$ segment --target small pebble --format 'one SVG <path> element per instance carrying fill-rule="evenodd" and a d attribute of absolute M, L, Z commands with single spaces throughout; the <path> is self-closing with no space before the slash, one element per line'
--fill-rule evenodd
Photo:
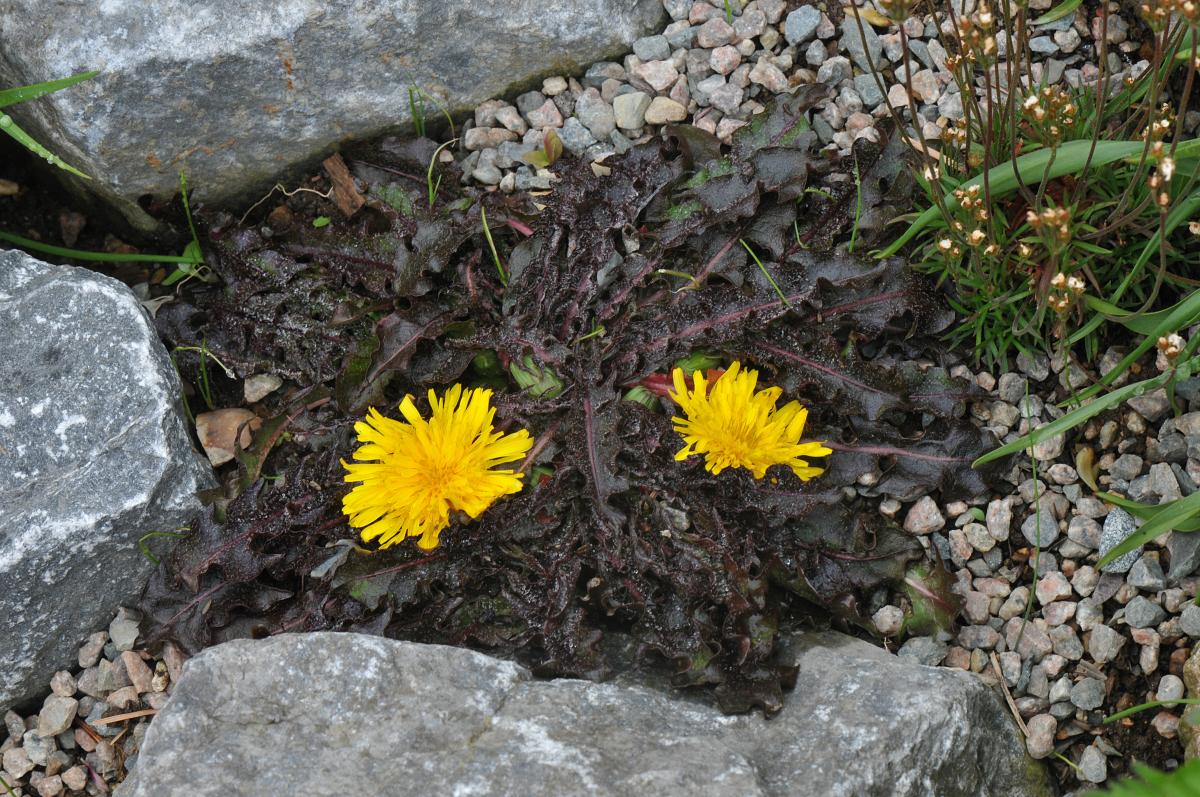
<path fill-rule="evenodd" d="M 925 496 L 917 501 L 908 511 L 903 524 L 903 528 L 912 534 L 921 535 L 929 534 L 943 528 L 945 524 L 945 518 L 941 513 L 936 502 L 930 496 Z"/>
<path fill-rule="evenodd" d="M 109 626 L 108 635 L 118 651 L 124 651 L 132 649 L 138 636 L 138 629 L 141 617 L 138 613 L 123 607 L 118 610 L 117 615 Z"/>
<path fill-rule="evenodd" d="M 1103 526 L 1099 550 L 1101 557 L 1105 555 L 1134 532 L 1137 526 L 1134 518 L 1126 511 L 1118 507 L 1114 507 L 1107 516 Z M 1100 569 L 1106 573 L 1127 573 L 1138 560 L 1141 553 L 1140 547 L 1119 557 Z"/>
<path fill-rule="evenodd" d="M 1070 699 L 1073 704 L 1082 709 L 1091 710 L 1100 707 L 1103 703 L 1106 691 L 1104 682 L 1094 678 L 1085 678 L 1074 685 L 1071 691 Z"/>
<path fill-rule="evenodd" d="M 95 666 L 98 662 L 103 650 L 104 646 L 108 641 L 108 632 L 100 631 L 90 635 L 87 641 L 80 648 L 78 654 L 78 663 L 81 668 L 87 668 Z"/>
<path fill-rule="evenodd" d="M 888 637 L 896 635 L 903 628 L 904 614 L 902 610 L 895 606 L 888 605 L 881 608 L 871 617 L 876 628 L 881 635 Z"/>
<path fill-rule="evenodd" d="M 1125 636 L 1103 624 L 1098 623 L 1091 629 L 1088 645 L 1088 652 L 1096 663 L 1103 663 L 1113 660 L 1126 642 Z"/>
<path fill-rule="evenodd" d="M 1184 694 L 1184 684 L 1181 678 L 1172 674 L 1165 674 L 1159 681 L 1156 693 L 1156 699 L 1161 701 L 1181 699 Z"/>
<path fill-rule="evenodd" d="M 1092 783 L 1102 783 L 1107 777 L 1107 758 L 1095 745 L 1091 745 L 1086 748 L 1081 756 L 1079 764 L 1080 772 L 1080 779 Z"/>
<path fill-rule="evenodd" d="M 1048 757 L 1054 751 L 1054 736 L 1057 729 L 1057 722 L 1054 717 L 1048 714 L 1039 714 L 1030 718 L 1026 723 L 1027 735 L 1026 742 L 1028 751 L 1031 757 L 1039 759 Z"/>

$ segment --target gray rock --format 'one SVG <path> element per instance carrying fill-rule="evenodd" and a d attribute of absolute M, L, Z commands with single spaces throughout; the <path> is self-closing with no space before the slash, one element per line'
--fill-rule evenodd
<path fill-rule="evenodd" d="M 959 644 L 968 650 L 980 649 L 985 650 L 993 650 L 1000 639 L 1000 634 L 989 625 L 969 625 L 962 628 L 958 637 Z"/>
<path fill-rule="evenodd" d="M 861 97 L 863 102 L 866 107 L 873 108 L 881 104 L 884 100 L 884 96 L 874 75 L 868 74 L 864 75 L 859 75 L 854 78 L 854 87 Z"/>
<path fill-rule="evenodd" d="M 1016 358 L 1017 367 L 1025 374 L 1038 383 L 1047 378 L 1050 372 L 1049 358 L 1045 354 L 1020 351 Z"/>
<path fill-rule="evenodd" d="M 665 17 L 661 0 L 547 0 L 537 3 L 421 2 L 417 0 L 299 0 L 266 6 L 252 0 L 211 0 L 199 8 L 187 0 L 111 0 L 101 13 L 55 13 L 51 0 L 14 0 L 5 5 L 4 57 L 0 62 L 0 86 L 18 86 L 97 68 L 101 75 L 78 86 L 8 109 L 31 134 L 94 178 L 86 187 L 108 199 L 134 223 L 147 227 L 152 223 L 136 202 L 144 193 L 166 198 L 178 191 L 180 169 L 185 170 L 199 200 L 216 201 L 258 196 L 287 170 L 299 172 L 349 138 L 364 139 L 410 120 L 404 87 L 415 86 L 437 97 L 455 115 L 471 111 L 484 100 L 543 75 L 577 73 L 584 65 L 625 52 L 632 41 L 660 31 Z"/>
<path fill-rule="evenodd" d="M 132 650 L 135 644 L 139 632 L 140 614 L 122 607 L 118 609 L 116 617 L 110 622 L 108 633 L 113 646 L 120 652 Z"/>
<path fill-rule="evenodd" d="M 21 747 L 13 747 L 4 751 L 0 761 L 3 765 L 4 770 L 15 778 L 20 779 L 33 769 L 34 765 L 25 749 Z"/>
<path fill-rule="evenodd" d="M 97 734 L 108 737 L 114 736 L 121 732 L 120 728 L 115 726 L 118 724 L 97 724 L 97 721 L 103 718 L 104 714 L 109 710 L 109 705 L 102 701 L 96 701 L 85 719 Z"/>
<path fill-rule="evenodd" d="M 614 116 L 616 125 L 620 128 L 626 130 L 638 130 L 645 124 L 645 113 L 651 102 L 650 96 L 643 92 L 635 92 L 619 95 L 613 99 Z"/>
<path fill-rule="evenodd" d="M 526 115 L 538 109 L 547 102 L 547 98 L 541 91 L 529 91 L 518 96 L 516 100 L 516 106 L 521 114 Z M 623 73 L 623 69 L 613 63 L 609 65 L 616 66 Z M 603 63 L 592 66 L 606 66 Z M 590 68 L 588 73 L 590 76 L 592 71 Z"/>
<path fill-rule="evenodd" d="M 19 252 L 0 252 L 0 413 L 0 450 L 6 452 L 0 474 L 0 627 L 0 673 L 0 708 L 15 704 L 43 690 L 54 673 L 76 661 L 81 640 L 110 620 L 118 605 L 137 598 L 153 566 L 138 548 L 138 539 L 149 532 L 186 525 L 199 506 L 195 493 L 213 483 L 211 469 L 193 450 L 181 411 L 179 379 L 145 312 L 129 289 L 110 278 L 78 268 L 48 265 Z"/>
<path fill-rule="evenodd" d="M 1173 674 L 1165 674 L 1161 678 L 1154 698 L 1161 701 L 1176 700 L 1184 697 L 1185 690 L 1185 686 L 1181 678 Z"/>
<path fill-rule="evenodd" d="M 999 377 L 997 385 L 997 394 L 1002 402 L 1014 405 L 1026 396 L 1028 389 L 1028 381 L 1015 372 L 1006 372 Z"/>
<path fill-rule="evenodd" d="M 1053 683 L 1048 694 L 1047 698 L 1052 704 L 1069 700 L 1073 685 L 1072 684 L 1069 676 L 1063 676 Z"/>
<path fill-rule="evenodd" d="M 1026 622 L 1020 617 L 1014 617 L 1005 624 L 1004 629 L 1006 643 L 1009 650 L 1014 650 L 1020 654 L 1022 658 L 1032 658 L 1036 663 L 1053 651 L 1053 644 L 1049 635 L 1034 622 Z"/>
<path fill-rule="evenodd" d="M 1122 508 L 1114 507 L 1106 517 L 1102 530 L 1100 544 L 1100 553 L 1102 557 L 1134 533 L 1137 527 L 1134 517 Z M 1101 568 L 1103 573 L 1127 573 L 1137 561 L 1143 548 L 1139 547 L 1123 555 Z"/>
<path fill-rule="evenodd" d="M 1103 663 L 1113 660 L 1126 642 L 1126 638 L 1117 631 L 1101 623 L 1097 623 L 1091 630 L 1088 645 L 1088 652 L 1096 663 Z"/>
<path fill-rule="evenodd" d="M 596 139 L 586 127 L 574 116 L 567 119 L 563 126 L 558 132 L 564 148 L 577 157 L 582 157 L 588 148 L 596 143 Z"/>
<path fill-rule="evenodd" d="M 849 59 L 843 56 L 835 56 L 826 60 L 819 68 L 817 72 L 817 82 L 835 86 L 842 81 L 851 77 L 852 71 Z"/>
<path fill-rule="evenodd" d="M 1149 473 L 1151 491 L 1160 498 L 1160 502 L 1177 499 L 1182 497 L 1179 483 L 1170 465 L 1164 462 L 1160 462 L 1151 466 Z"/>
<path fill-rule="evenodd" d="M 1133 565 L 1130 569 L 1126 580 L 1131 585 L 1140 589 L 1155 591 L 1164 589 L 1166 585 L 1166 580 L 1159 562 L 1157 551 L 1142 555 Z"/>
<path fill-rule="evenodd" d="M 672 49 L 679 48 L 691 48 L 694 42 L 696 29 L 692 27 L 685 21 L 673 23 L 666 28 L 662 34 Z"/>
<path fill-rule="evenodd" d="M 784 711 L 768 722 L 757 715 L 724 716 L 710 707 L 635 684 L 598 684 L 574 680 L 535 681 L 524 668 L 470 651 L 347 634 L 316 633 L 231 642 L 207 650 L 189 662 L 168 704 L 149 727 L 136 767 L 118 793 L 122 797 L 287 794 L 327 795 L 396 793 L 397 784 L 419 783 L 430 794 L 615 795 L 889 795 L 968 794 L 988 797 L 1049 794 L 1043 771 L 1028 761 L 1001 699 L 972 675 L 906 663 L 873 646 L 833 633 L 794 636 L 783 656 L 799 667 L 803 686 L 786 695 Z M 338 684 L 338 689 L 296 688 L 296 684 Z"/>
<path fill-rule="evenodd" d="M 724 113 L 731 114 L 736 112 L 743 100 L 744 94 L 743 89 L 730 83 L 726 83 L 711 92 L 709 99 L 711 105 Z M 653 114 L 654 102 L 652 102 L 651 107 L 647 112 L 648 120 Z M 654 98 L 658 100 L 667 98 Z"/>
<path fill-rule="evenodd" d="M 1184 633 L 1193 638 L 1200 638 L 1200 607 L 1190 602 L 1183 610 L 1179 619 L 1179 627 Z"/>
<path fill-rule="evenodd" d="M 1036 759 L 1046 758 L 1054 751 L 1054 736 L 1057 729 L 1057 722 L 1054 717 L 1048 714 L 1039 714 L 1029 719 L 1027 723 L 1027 746 L 1029 754 Z"/>
<path fill-rule="evenodd" d="M 1101 526 L 1095 519 L 1078 515 L 1071 518 L 1068 528 L 1068 538 L 1081 546 L 1090 550 L 1096 550 L 1100 544 L 1102 530 Z"/>
<path fill-rule="evenodd" d="M 1069 660 L 1076 661 L 1082 658 L 1084 651 L 1082 643 L 1073 628 L 1066 625 L 1050 628 L 1048 636 L 1052 640 L 1053 652 Z"/>
<path fill-rule="evenodd" d="M 960 91 L 948 91 L 940 96 L 937 103 L 938 113 L 953 120 L 963 119 L 964 114 L 962 96 Z"/>
<path fill-rule="evenodd" d="M 1092 710 L 1102 706 L 1106 694 L 1105 683 L 1099 679 L 1091 678 L 1084 678 L 1072 687 L 1069 700 L 1076 706 L 1086 710 Z"/>
<path fill-rule="evenodd" d="M 22 737 L 26 729 L 23 718 L 14 711 L 9 710 L 5 712 L 3 719 L 4 721 L 4 729 L 10 738 L 17 739 Z"/>
<path fill-rule="evenodd" d="M 34 730 L 29 730 L 23 736 L 23 747 L 29 758 L 35 766 L 44 767 L 53 753 L 58 749 L 54 736 L 44 737 Z"/>
<path fill-rule="evenodd" d="M 38 717 L 37 734 L 43 737 L 53 737 L 69 728 L 74 720 L 78 709 L 78 700 L 53 694 L 46 699 Z"/>
<path fill-rule="evenodd" d="M 576 101 L 575 112 L 576 116 L 597 140 L 607 138 L 616 128 L 613 108 L 601 98 L 599 91 L 593 88 L 589 88 L 584 91 Z"/>
<path fill-rule="evenodd" d="M 897 655 L 903 658 L 910 658 L 926 666 L 937 666 L 945 658 L 948 648 L 946 644 L 928 636 L 912 637 L 902 645 Z"/>
<path fill-rule="evenodd" d="M 1059 47 L 1050 36 L 1039 36 L 1030 39 L 1029 43 L 1030 49 L 1037 53 L 1048 54 L 1058 53 Z"/>
<path fill-rule="evenodd" d="M 1060 534 L 1058 524 L 1048 501 L 1042 501 L 1038 511 L 1029 515 L 1022 524 L 1021 531 L 1026 540 L 1032 545 L 1039 545 L 1043 548 L 1050 546 L 1057 540 Z"/>
<path fill-rule="evenodd" d="M 1128 481 L 1136 479 L 1141 472 L 1142 461 L 1141 457 L 1135 454 L 1123 454 L 1114 461 L 1109 469 L 1109 475 L 1115 479 L 1122 479 Z"/>
<path fill-rule="evenodd" d="M 1104 572 L 1098 580 L 1090 597 L 1097 608 L 1116 594 L 1125 583 L 1123 575 L 1119 573 Z"/>
<path fill-rule="evenodd" d="M 1103 752 L 1095 745 L 1089 745 L 1082 754 L 1079 763 L 1080 779 L 1087 782 L 1100 783 L 1107 779 L 1107 759 Z"/>
<path fill-rule="evenodd" d="M 842 51 L 848 52 L 850 57 L 858 68 L 864 72 L 871 73 L 873 66 L 877 68 L 882 66 L 882 45 L 878 35 L 870 24 L 865 21 L 861 22 L 861 33 L 859 27 L 859 23 L 853 14 L 846 14 L 842 22 L 841 28 L 842 32 L 841 45 Z"/>
<path fill-rule="evenodd" d="M 633 52 L 641 61 L 648 61 L 665 60 L 671 56 L 671 45 L 664 35 L 659 34 L 641 38 L 633 43 Z"/>
<path fill-rule="evenodd" d="M 904 529 L 910 533 L 918 535 L 929 534 L 944 527 L 946 521 L 935 500 L 927 495 L 915 502 L 906 515 L 903 525 Z"/>
<path fill-rule="evenodd" d="M 812 5 L 803 5 L 788 14 L 785 21 L 784 34 L 787 41 L 790 45 L 798 45 L 804 43 L 814 36 L 817 28 L 821 22 L 821 12 Z"/>
<path fill-rule="evenodd" d="M 1008 539 L 1011 527 L 1012 517 L 1011 503 L 1003 498 L 989 502 L 985 513 L 986 524 L 989 534 L 998 541 L 1003 541 Z"/>
<path fill-rule="evenodd" d="M 1161 607 L 1144 597 L 1139 595 L 1130 600 L 1125 609 L 1125 619 L 1130 626 L 1136 628 L 1145 628 L 1155 626 L 1165 619 L 1166 613 Z"/>
<path fill-rule="evenodd" d="M 1156 422 L 1165 417 L 1170 410 L 1170 406 L 1165 389 L 1159 389 L 1140 396 L 1135 396 L 1127 400 L 1128 405 L 1148 421 Z"/>

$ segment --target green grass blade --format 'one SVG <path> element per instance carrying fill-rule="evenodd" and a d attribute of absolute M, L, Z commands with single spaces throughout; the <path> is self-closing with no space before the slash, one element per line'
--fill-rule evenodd
<path fill-rule="evenodd" d="M 1097 492 L 1096 496 L 1106 502 L 1124 508 L 1136 517 L 1145 521 L 1151 519 L 1169 506 L 1169 504 L 1153 505 L 1140 503 L 1115 494 L 1104 492 Z M 1200 516 L 1192 520 L 1181 523 L 1174 530 L 1182 532 L 1200 531 Z"/>
<path fill-rule="evenodd" d="M 140 262 L 196 264 L 202 262 L 202 258 L 197 260 L 198 253 L 188 256 L 174 256 L 168 255 L 111 253 L 72 249 L 51 245 L 6 232 L 0 231 L 0 241 L 5 241 L 27 250 L 80 260 L 102 262 Z"/>
<path fill-rule="evenodd" d="M 1094 143 L 1089 139 L 1065 142 L 1057 150 L 1041 149 L 992 167 L 987 174 L 991 194 L 994 199 L 1018 189 L 1018 175 L 1022 184 L 1028 184 L 1053 179 L 1082 170 Z M 1096 169 L 1118 160 L 1140 154 L 1147 144 L 1141 141 L 1104 141 L 1096 143 L 1089 168 Z M 897 240 L 878 254 L 881 258 L 893 255 L 926 227 L 940 217 L 941 210 L 935 205 L 923 211 Z M 1178 144 L 1176 151 L 1177 158 L 1200 151 L 1200 138 Z M 964 188 L 983 184 L 983 174 L 962 183 L 959 187 Z M 957 209 L 958 204 L 952 193 L 947 193 L 944 201 L 949 210 Z M 1055 158 L 1047 170 L 1052 154 Z"/>
<path fill-rule="evenodd" d="M 1195 705 L 1200 704 L 1200 699 L 1189 699 L 1179 698 L 1181 699 L 1155 700 L 1133 706 L 1129 708 L 1105 717 L 1101 724 L 1110 724 L 1142 711 L 1162 706 L 1185 705 Z"/>
<path fill-rule="evenodd" d="M 1115 302 L 1122 297 L 1134 278 L 1149 261 L 1158 249 L 1162 236 L 1157 229 L 1148 240 L 1137 260 L 1128 270 L 1124 278 L 1113 294 L 1111 301 Z M 1168 215 L 1163 231 L 1168 236 L 1183 223 L 1192 219 L 1194 215 L 1200 208 L 1200 190 L 1197 190 L 1179 203 Z M 1104 316 L 1094 316 L 1078 330 L 1068 337 L 1068 344 L 1073 345 L 1089 335 L 1106 320 Z M 1103 378 L 1101 383 L 1108 383 Z"/>
<path fill-rule="evenodd" d="M 1041 16 L 1033 20 L 1032 25 L 1043 25 L 1051 23 L 1063 18 L 1070 14 L 1081 5 L 1082 0 L 1066 0 L 1058 6 L 1048 11 Z"/>
<path fill-rule="evenodd" d="M 1096 568 L 1102 568 L 1117 558 L 1136 549 L 1167 531 L 1178 530 L 1179 526 L 1194 518 L 1200 511 L 1200 491 L 1183 498 L 1175 500 L 1166 505 L 1132 534 L 1099 559 Z"/>
<path fill-rule="evenodd" d="M 49 94 L 90 79 L 98 74 L 98 71 L 89 71 L 69 77 L 26 86 L 0 90 L 0 108 L 37 98 Z"/>
<path fill-rule="evenodd" d="M 1026 449 L 1043 440 L 1081 425 L 1094 416 L 1123 402 L 1129 398 L 1157 389 L 1172 375 L 1168 373 L 1146 380 L 1128 385 L 1096 399 L 1029 433 L 1009 443 L 986 453 L 975 461 L 971 467 L 976 467 Z"/>
<path fill-rule="evenodd" d="M 1169 334 L 1191 325 L 1200 319 L 1200 289 L 1174 305 L 1159 311 L 1137 315 L 1096 297 L 1086 295 L 1085 303 L 1091 308 L 1105 315 L 1110 320 L 1121 324 L 1135 333 L 1146 336 L 1152 336 L 1154 341 L 1163 334 Z M 1170 326 L 1182 321 L 1181 326 Z"/>
<path fill-rule="evenodd" d="M 88 175 L 67 163 L 43 146 L 21 128 L 17 124 L 11 117 L 6 114 L 0 113 L 0 130 L 6 133 L 34 154 L 42 158 L 51 164 L 61 169 L 84 179 L 91 179 Z"/>
<path fill-rule="evenodd" d="M 748 243 L 743 239 L 739 239 L 743 246 L 750 255 L 762 273 L 779 297 L 783 305 L 790 309 L 792 305 L 785 294 L 774 279 L 762 261 Z"/>
<path fill-rule="evenodd" d="M 1174 56 L 1175 60 L 1186 60 L 1191 57 L 1192 49 L 1199 33 L 1196 28 L 1191 28 L 1183 38 L 1179 47 Z"/>

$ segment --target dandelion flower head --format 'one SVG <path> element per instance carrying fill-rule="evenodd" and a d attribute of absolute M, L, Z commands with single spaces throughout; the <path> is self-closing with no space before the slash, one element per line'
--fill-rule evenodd
<path fill-rule="evenodd" d="M 534 441 L 526 429 L 511 433 L 495 432 L 491 389 L 467 389 L 455 384 L 441 398 L 429 390 L 430 418 L 423 418 L 409 395 L 399 405 L 403 420 L 387 418 L 371 407 L 365 420 L 354 425 L 361 445 L 354 453 L 355 462 L 342 462 L 347 471 L 344 481 L 358 484 L 343 498 L 343 509 L 352 527 L 359 529 L 363 541 L 379 540 L 380 547 L 387 547 L 410 537 L 418 537 L 418 547 L 429 551 L 438 545 L 440 533 L 449 526 L 451 512 L 461 512 L 476 519 L 500 497 L 521 491 L 523 474 L 513 469 L 498 467 L 524 458 Z"/>
<path fill-rule="evenodd" d="M 704 455 L 706 469 L 715 475 L 728 468 L 746 468 L 758 479 L 762 479 L 772 465 L 786 465 L 801 479 L 806 481 L 823 473 L 824 469 L 810 465 L 804 457 L 819 457 L 831 454 L 832 450 L 817 442 L 800 443 L 808 411 L 795 400 L 776 408 L 782 389 L 774 386 L 756 392 L 758 373 L 754 370 L 742 370 L 739 362 L 735 362 L 709 386 L 699 370 L 693 374 L 693 387 L 689 391 L 682 368 L 673 370 L 674 391 L 668 396 L 679 405 L 684 417 L 673 417 L 674 427 L 686 444 L 676 455 L 676 460 L 684 460 L 694 455 Z"/>

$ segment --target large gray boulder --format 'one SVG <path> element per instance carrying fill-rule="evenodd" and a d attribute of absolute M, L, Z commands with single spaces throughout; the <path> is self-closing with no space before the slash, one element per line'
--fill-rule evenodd
<path fill-rule="evenodd" d="M 116 280 L 82 269 L 46 264 L 20 252 L 0 251 L 0 641 L 0 712 L 45 690 L 54 671 L 74 666 L 78 646 L 88 634 L 106 626 L 119 605 L 137 599 L 153 565 L 139 550 L 138 539 L 151 531 L 173 531 L 188 521 L 199 505 L 195 492 L 214 483 L 211 469 L 193 450 L 180 406 L 181 384 L 147 316 L 130 290 Z"/>
<path fill-rule="evenodd" d="M 118 792 L 119 797 L 184 797 L 303 794 L 315 797 L 352 794 L 560 795 L 812 795 L 816 797 L 1025 797 L 1050 794 L 1041 766 L 1030 760 L 1000 698 L 973 674 L 925 667 L 837 633 L 812 633 L 793 638 L 787 655 L 800 667 L 799 684 L 776 719 L 724 716 L 714 709 L 639 685 L 599 684 L 573 680 L 538 681 L 522 667 L 469 651 L 351 634 L 315 633 L 222 643 L 188 662 L 167 706 L 152 722 L 131 777 Z"/>
<path fill-rule="evenodd" d="M 453 113 L 469 110 L 488 98 L 524 87 L 537 77 L 579 71 L 594 61 L 624 53 L 635 39 L 657 30 L 664 15 L 662 0 L 438 0 L 288 0 L 264 3 L 259 0 L 108 0 L 104 3 L 52 0 L 0 0 L 0 87 L 23 85 L 97 68 L 100 77 L 48 97 L 7 110 L 36 137 L 95 179 L 89 184 L 141 227 L 149 222 L 136 203 L 142 195 L 169 196 L 178 189 L 181 168 L 200 199 L 223 200 L 261 192 L 290 167 L 310 163 L 345 140 L 366 138 L 411 122 L 407 89 L 413 86 L 441 99 Z"/>

